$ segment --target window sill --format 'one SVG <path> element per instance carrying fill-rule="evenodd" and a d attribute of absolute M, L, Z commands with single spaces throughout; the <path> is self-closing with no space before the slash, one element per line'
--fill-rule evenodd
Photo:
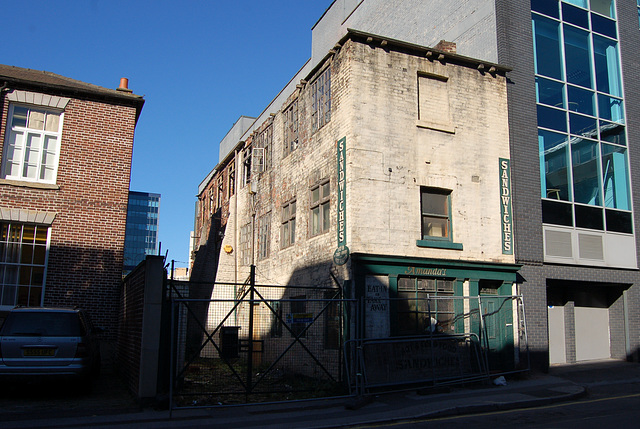
<path fill-rule="evenodd" d="M 456 243 L 448 241 L 434 240 L 417 240 L 416 244 L 418 247 L 431 248 L 435 248 L 457 250 L 463 250 L 463 246 L 462 243 Z"/>
<path fill-rule="evenodd" d="M 45 183 L 24 181 L 5 179 L 0 179 L 0 185 L 6 185 L 22 187 L 29 188 L 42 189 L 59 190 L 60 186 L 56 184 L 51 184 Z"/>

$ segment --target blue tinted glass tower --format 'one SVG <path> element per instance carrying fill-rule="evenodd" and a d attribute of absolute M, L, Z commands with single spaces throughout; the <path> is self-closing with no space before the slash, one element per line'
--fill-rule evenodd
<path fill-rule="evenodd" d="M 123 273 L 128 274 L 148 255 L 155 255 L 158 251 L 158 227 L 160 200 L 160 194 L 130 191 L 129 195 L 127 217 Z"/>

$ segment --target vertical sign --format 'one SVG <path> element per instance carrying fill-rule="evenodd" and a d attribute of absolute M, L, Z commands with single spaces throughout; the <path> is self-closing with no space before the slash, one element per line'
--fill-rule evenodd
<path fill-rule="evenodd" d="M 347 260 L 349 255 L 349 251 L 346 245 L 346 157 L 346 136 L 337 141 L 337 188 L 338 192 L 337 205 L 337 236 L 338 246 L 334 254 L 334 262 L 338 265 L 343 265 Z"/>
<path fill-rule="evenodd" d="M 504 254 L 513 255 L 513 233 L 512 210 L 512 200 L 510 180 L 510 160 L 502 158 L 498 160 L 500 165 L 499 171 L 500 177 L 500 196 L 501 218 L 501 223 L 502 227 L 501 231 L 502 253 Z"/>

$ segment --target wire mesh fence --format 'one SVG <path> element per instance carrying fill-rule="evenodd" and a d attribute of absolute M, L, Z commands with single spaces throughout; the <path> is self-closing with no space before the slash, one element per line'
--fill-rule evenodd
<path fill-rule="evenodd" d="M 244 288 L 240 285 L 218 286 L 221 297 L 226 295 L 234 298 L 204 300 L 174 299 L 172 314 L 174 330 L 172 397 L 175 407 L 206 406 L 252 402 L 264 402 L 346 395 L 342 347 L 344 314 L 353 303 L 340 298 L 340 292 L 335 289 L 289 288 L 261 286 Z"/>
<path fill-rule="evenodd" d="M 528 361 L 523 360 L 527 346 L 522 299 L 518 296 L 406 296 L 390 299 L 343 299 L 340 289 L 229 284 L 215 286 L 217 299 L 201 300 L 184 298 L 179 293 L 172 299 L 171 408 L 197 407 L 358 395 L 375 391 L 486 379 L 492 374 L 503 374 L 528 368 Z"/>

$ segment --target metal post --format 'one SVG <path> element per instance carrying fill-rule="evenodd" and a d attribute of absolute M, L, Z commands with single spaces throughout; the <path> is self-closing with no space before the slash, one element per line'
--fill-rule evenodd
<path fill-rule="evenodd" d="M 248 403 L 249 394 L 251 394 L 252 386 L 253 358 L 253 341 L 254 305 L 255 277 L 255 265 L 251 265 L 250 278 L 250 297 L 249 304 L 250 308 L 249 313 L 249 318 L 248 351 L 247 374 L 247 386 L 246 397 Z"/>

